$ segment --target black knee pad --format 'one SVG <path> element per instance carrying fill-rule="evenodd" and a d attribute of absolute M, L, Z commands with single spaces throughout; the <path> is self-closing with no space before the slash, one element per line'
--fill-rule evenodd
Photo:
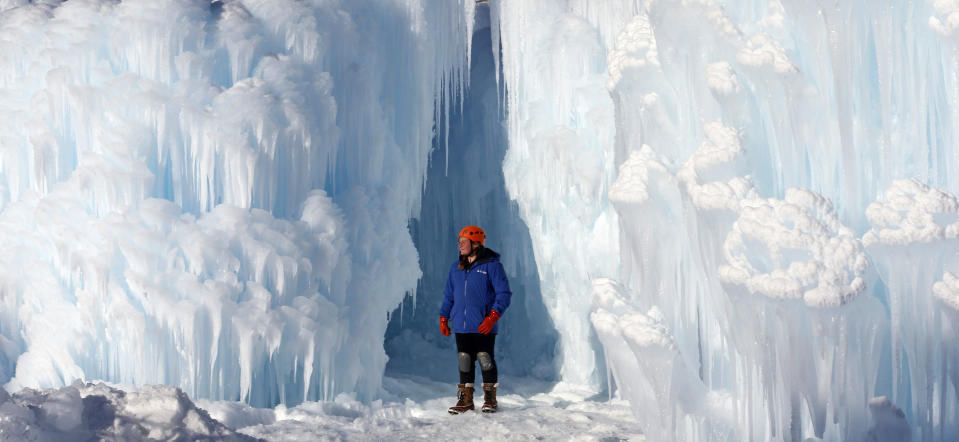
<path fill-rule="evenodd" d="M 471 371 L 473 364 L 472 359 L 468 353 L 462 352 L 458 352 L 459 371 L 462 372 L 467 373 Z"/>
<path fill-rule="evenodd" d="M 488 352 L 477 352 L 477 358 L 480 364 L 481 369 L 484 371 L 490 371 L 493 367 L 493 359 Z"/>

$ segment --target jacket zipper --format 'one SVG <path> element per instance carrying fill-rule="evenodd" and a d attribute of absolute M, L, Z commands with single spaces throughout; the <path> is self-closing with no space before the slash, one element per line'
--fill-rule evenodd
<path fill-rule="evenodd" d="M 464 278 L 464 317 L 463 315 L 464 320 L 464 324 L 463 328 L 466 329 L 467 325 L 467 301 L 466 303 L 468 281 L 468 277 L 470 270 L 468 267 L 466 270 L 466 275 Z"/>

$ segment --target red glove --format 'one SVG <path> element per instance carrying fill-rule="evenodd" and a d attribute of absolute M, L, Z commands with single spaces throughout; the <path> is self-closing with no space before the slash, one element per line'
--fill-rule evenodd
<path fill-rule="evenodd" d="M 491 310 L 490 314 L 487 316 L 485 318 L 478 328 L 478 331 L 483 334 L 487 334 L 491 332 L 495 324 L 498 320 L 500 316 L 495 310 Z"/>
<path fill-rule="evenodd" d="M 450 330 L 448 324 L 448 318 L 444 317 L 440 317 L 439 319 L 440 323 L 440 332 L 445 336 L 450 336 Z"/>

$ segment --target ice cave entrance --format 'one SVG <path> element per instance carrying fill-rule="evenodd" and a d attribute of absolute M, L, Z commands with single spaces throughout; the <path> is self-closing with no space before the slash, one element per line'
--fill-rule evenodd
<path fill-rule="evenodd" d="M 437 122 L 420 215 L 411 221 L 410 230 L 417 250 L 423 274 L 415 294 L 410 294 L 391 315 L 384 342 L 389 361 L 386 368 L 387 377 L 423 377 L 436 381 L 455 383 L 457 379 L 455 339 L 441 336 L 438 330 L 438 312 L 449 267 L 457 257 L 456 236 L 462 226 L 473 224 L 483 227 L 488 233 L 487 247 L 499 252 L 508 274 L 513 295 L 511 306 L 502 319 L 496 346 L 496 358 L 501 379 L 512 377 L 533 378 L 549 382 L 557 380 L 558 368 L 554 362 L 558 333 L 544 306 L 528 228 L 520 218 L 516 204 L 509 198 L 505 185 L 502 164 L 508 146 L 503 84 L 496 81 L 488 6 L 478 3 L 473 34 L 469 86 L 461 102 L 456 102 L 449 111 L 448 122 Z"/>

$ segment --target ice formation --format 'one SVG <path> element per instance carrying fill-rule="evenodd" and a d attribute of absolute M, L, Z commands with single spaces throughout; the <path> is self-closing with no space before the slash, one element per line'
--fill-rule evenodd
<path fill-rule="evenodd" d="M 463 87 L 474 1 L 406 1 L 369 5 L 351 1 L 60 1 L 0 2 L 0 218 L 3 253 L 0 377 L 9 389 L 66 385 L 78 378 L 177 385 L 192 396 L 236 400 L 265 405 L 331 397 L 348 390 L 368 400 L 377 394 L 386 358 L 382 345 L 387 311 L 415 287 L 420 270 L 406 222 L 419 205 L 434 122 Z"/>
<path fill-rule="evenodd" d="M 605 236 L 577 245 L 577 250 L 619 252 L 619 261 L 582 267 L 590 270 L 578 281 L 592 280 L 592 323 L 604 350 L 615 388 L 630 401 L 643 427 L 661 440 L 951 440 L 959 431 L 954 294 L 956 194 L 959 193 L 956 156 L 955 1 L 888 2 L 880 8 L 864 0 L 823 5 L 796 1 L 738 2 L 713 0 L 591 2 L 493 2 L 501 31 L 503 78 L 509 92 L 510 150 L 505 168 L 511 171 L 553 165 L 560 178 L 539 177 L 540 188 L 563 177 L 564 171 L 582 166 L 576 154 L 585 124 L 597 137 L 613 131 L 614 146 L 603 145 L 618 175 L 592 174 L 594 183 L 608 184 L 607 199 L 588 200 L 618 225 L 618 244 L 609 244 Z M 546 288 L 550 277 L 543 269 L 566 257 L 566 247 L 534 232 L 553 207 L 579 188 L 574 182 L 547 201 L 518 184 L 538 179 L 522 175 L 510 189 L 533 233 L 546 298 L 564 295 Z M 580 207 L 565 210 L 570 223 L 592 226 L 594 232 L 608 230 Z M 586 80 L 604 60 L 607 72 L 605 94 L 594 91 Z M 546 135 L 555 152 L 545 161 L 530 153 Z M 580 110 L 611 97 L 614 116 Z M 554 65 L 564 57 L 589 51 L 564 71 Z M 549 39 L 527 25 L 536 16 L 550 32 Z M 563 360 L 564 365 L 592 364 L 589 357 Z M 564 41 L 562 55 L 549 42 Z"/>
<path fill-rule="evenodd" d="M 719 277 L 730 292 L 745 291 L 775 299 L 802 299 L 808 307 L 841 307 L 865 290 L 865 284 L 862 275 L 867 268 L 868 262 L 858 239 L 851 230 L 840 223 L 828 201 L 808 190 L 788 189 L 785 200 L 765 199 L 743 200 L 740 214 L 726 238 L 724 246 L 725 264 L 718 266 Z"/>
<path fill-rule="evenodd" d="M 722 417 L 732 417 L 729 399 L 715 394 L 708 394 L 696 374 L 685 363 L 667 326 L 662 312 L 655 306 L 644 313 L 636 310 L 634 305 L 628 298 L 627 289 L 613 279 L 598 278 L 594 281 L 591 296 L 591 321 L 605 349 L 610 369 L 621 395 L 631 402 L 649 440 L 673 440 L 678 432 L 681 440 L 730 438 L 731 434 L 731 422 L 723 422 Z M 686 423 L 703 423 L 707 425 L 686 426 Z M 694 428 L 689 434 L 683 428 Z"/>
<path fill-rule="evenodd" d="M 81 378 L 176 385 L 192 396 L 270 405 L 355 393 L 364 402 L 376 397 L 387 361 L 383 339 L 394 354 L 434 346 L 421 313 L 395 315 L 388 331 L 386 315 L 409 294 L 429 292 L 435 271 L 448 265 L 458 224 L 490 225 L 526 298 L 503 326 L 515 373 L 561 381 L 561 388 L 611 389 L 629 401 L 646 434 L 659 440 L 951 440 L 959 431 L 958 283 L 959 164 L 956 160 L 959 90 L 959 9 L 954 1 L 843 2 L 676 0 L 492 0 L 477 20 L 475 1 L 76 0 L 0 2 L 0 227 L 0 377 L 8 388 L 62 386 Z M 431 312 L 428 295 L 407 300 L 420 312 Z M 417 358 L 394 359 L 415 371 Z M 482 54 L 470 45 L 482 33 Z"/>
<path fill-rule="evenodd" d="M 558 363 L 562 380 L 570 383 L 598 387 L 602 382 L 602 361 L 597 352 L 596 338 L 588 320 L 590 278 L 610 274 L 617 269 L 615 215 L 606 197 L 614 177 L 614 106 L 606 92 L 607 74 L 606 55 L 601 37 L 582 16 L 566 11 L 562 3 L 545 0 L 493 3 L 491 15 L 502 45 L 501 62 L 508 106 L 509 146 L 503 165 L 507 191 L 518 202 L 520 216 L 528 227 L 541 283 L 543 302 L 559 333 Z M 543 25 L 525 26 L 534 21 Z"/>
<path fill-rule="evenodd" d="M 881 200 L 868 205 L 866 213 L 872 227 L 862 238 L 879 271 L 879 275 L 887 288 L 891 328 L 892 384 L 891 399 L 913 417 L 912 423 L 919 426 L 922 437 L 931 440 L 936 433 L 955 428 L 956 418 L 946 413 L 945 417 L 937 411 L 937 403 L 947 407 L 955 406 L 959 390 L 959 379 L 956 375 L 956 360 L 952 350 L 958 337 L 952 330 L 959 325 L 950 314 L 949 294 L 952 272 L 959 271 L 959 263 L 954 252 L 959 246 L 959 205 L 954 194 L 942 189 L 933 188 L 913 179 L 894 181 Z M 900 403 L 903 397 L 910 397 L 909 403 Z M 911 271 L 902 271 L 908 265 Z"/>

